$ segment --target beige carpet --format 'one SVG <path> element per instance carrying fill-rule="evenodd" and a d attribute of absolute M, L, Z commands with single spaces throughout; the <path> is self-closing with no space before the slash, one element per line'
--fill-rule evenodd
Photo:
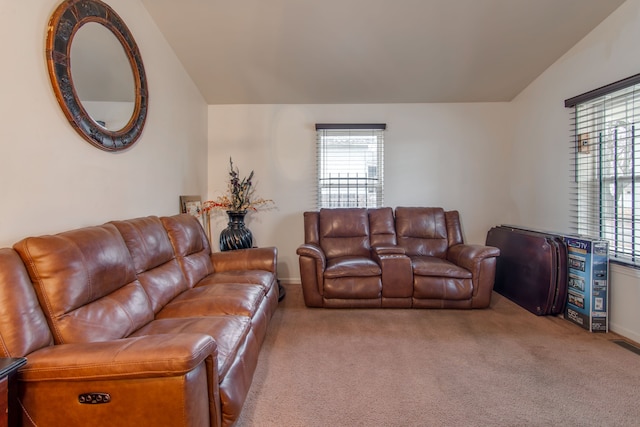
<path fill-rule="evenodd" d="M 640 426 L 640 356 L 611 342 L 621 337 L 612 334 L 591 334 L 559 317 L 537 317 L 494 292 L 491 307 L 485 310 L 412 310 L 378 309 L 346 310 L 305 308 L 302 299 L 300 285 L 287 285 L 287 294 L 274 316 L 263 347 L 250 392 L 237 426 L 550 426 Z"/>

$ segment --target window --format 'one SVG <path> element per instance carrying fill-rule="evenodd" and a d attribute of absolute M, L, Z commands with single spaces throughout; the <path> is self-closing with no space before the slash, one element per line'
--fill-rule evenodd
<path fill-rule="evenodd" d="M 317 208 L 357 207 L 380 207 L 383 203 L 383 156 L 385 124 L 317 124 Z"/>
<path fill-rule="evenodd" d="M 572 121 L 571 159 L 574 182 L 573 193 L 575 200 L 575 208 L 571 218 L 575 232 L 608 240 L 611 260 L 640 266 L 640 158 L 640 142 L 636 138 L 638 119 L 640 115 L 640 74 L 565 101 L 565 106 L 573 108 Z"/>

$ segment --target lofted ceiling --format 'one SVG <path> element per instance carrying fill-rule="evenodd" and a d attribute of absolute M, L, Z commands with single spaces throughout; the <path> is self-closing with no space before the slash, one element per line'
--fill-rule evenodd
<path fill-rule="evenodd" d="M 230 0 L 141 0 L 209 104 L 248 104 L 399 103 L 484 102 L 509 101 L 624 2 L 624 0 Z"/>

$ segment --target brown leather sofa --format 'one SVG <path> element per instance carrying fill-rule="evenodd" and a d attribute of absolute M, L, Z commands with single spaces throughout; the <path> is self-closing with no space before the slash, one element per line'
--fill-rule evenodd
<path fill-rule="evenodd" d="M 489 306 L 494 283 L 496 260 L 500 252 L 494 247 L 464 243 L 458 211 L 445 211 L 441 208 L 411 207 L 385 208 L 376 209 L 352 208 L 320 209 L 320 211 L 304 213 L 305 243 L 297 249 L 305 304 L 310 307 L 355 308 L 359 307 L 434 308 L 485 308 Z"/>
<path fill-rule="evenodd" d="M 109 223 L 48 236 L 30 237 L 0 251 L 0 336 L 3 357 L 26 357 L 27 363 L 18 372 L 18 395 L 23 426 L 229 426 L 236 421 L 248 392 L 269 321 L 278 304 L 276 273 L 277 248 L 261 248 L 212 253 L 203 229 L 194 217 L 186 215 L 159 218 L 154 216 Z"/>

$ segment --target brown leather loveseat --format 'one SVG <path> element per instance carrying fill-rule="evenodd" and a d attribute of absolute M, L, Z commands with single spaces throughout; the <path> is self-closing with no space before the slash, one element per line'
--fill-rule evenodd
<path fill-rule="evenodd" d="M 495 275 L 496 259 L 499 255 L 499 249 L 482 245 L 464 244 L 458 211 L 445 211 L 441 208 L 412 207 L 384 208 L 375 209 L 355 208 L 336 208 L 304 213 L 305 243 L 298 248 L 302 287 L 305 304 L 310 307 L 354 308 L 358 307 L 437 308 L 484 308 L 489 306 Z"/>
<path fill-rule="evenodd" d="M 10 248 L 0 249 L 0 339 L 3 357 L 26 357 L 27 363 L 17 373 L 22 426 L 228 426 L 236 421 L 248 392 L 269 321 L 278 304 L 276 277 L 276 248 L 264 248 L 212 253 L 203 229 L 194 217 L 186 215 L 159 218 L 154 216 L 114 222 L 53 235 L 25 238 Z"/>

